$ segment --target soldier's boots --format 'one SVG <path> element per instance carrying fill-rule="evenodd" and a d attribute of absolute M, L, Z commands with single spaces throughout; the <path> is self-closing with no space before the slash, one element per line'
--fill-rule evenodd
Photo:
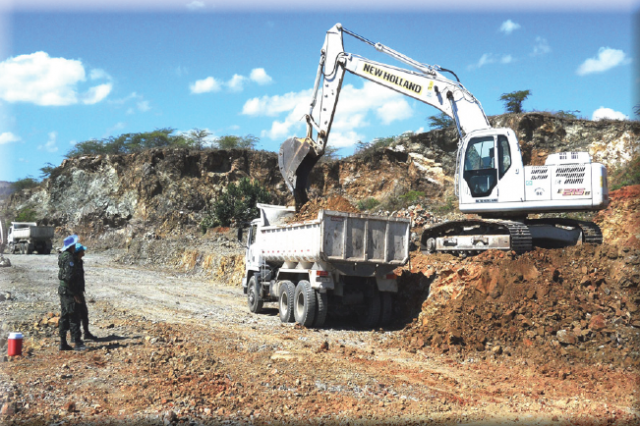
<path fill-rule="evenodd" d="M 75 342 L 75 345 L 74 350 L 77 351 L 82 351 L 86 350 L 86 346 L 85 346 L 83 341 L 79 339 L 78 338 Z"/>
<path fill-rule="evenodd" d="M 84 333 L 84 339 L 87 340 L 98 340 L 98 339 L 95 335 L 91 334 L 87 329 Z"/>
<path fill-rule="evenodd" d="M 67 343 L 66 336 L 64 337 L 60 337 L 60 341 L 59 350 L 62 351 L 69 351 L 74 349 Z"/>

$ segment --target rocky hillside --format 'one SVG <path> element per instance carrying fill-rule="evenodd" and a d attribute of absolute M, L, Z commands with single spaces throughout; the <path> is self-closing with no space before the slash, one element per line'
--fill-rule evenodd
<path fill-rule="evenodd" d="M 74 231 L 86 240 L 96 240 L 97 246 L 127 248 L 137 236 L 155 240 L 190 233 L 196 234 L 200 222 L 208 207 L 223 191 L 227 184 L 245 176 L 256 179 L 270 190 L 274 203 L 292 203 L 277 166 L 277 154 L 263 151 L 221 150 L 190 151 L 181 149 L 156 149 L 137 154 L 82 157 L 66 160 L 38 187 L 11 195 L 5 215 L 10 217 L 23 208 L 33 208 L 42 222 L 57 226 L 59 237 Z M 402 195 L 411 190 L 422 191 L 431 199 L 438 199 L 452 189 L 457 138 L 454 128 L 399 138 L 390 146 L 366 158 L 357 155 L 337 161 L 320 163 L 313 169 L 311 196 L 343 195 L 353 203 L 372 196 L 382 202 L 387 197 Z M 546 113 L 525 113 L 490 117 L 494 127 L 511 127 L 517 132 L 526 163 L 541 164 L 549 153 L 561 151 L 589 151 L 594 159 L 613 167 L 624 164 L 640 152 L 640 123 L 562 119 Z"/>

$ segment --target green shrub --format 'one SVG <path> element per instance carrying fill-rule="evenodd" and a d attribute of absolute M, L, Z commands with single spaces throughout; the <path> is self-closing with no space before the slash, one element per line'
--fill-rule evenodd
<path fill-rule="evenodd" d="M 376 199 L 372 197 L 366 199 L 358 201 L 357 206 L 358 209 L 362 211 L 367 211 L 371 210 L 380 204 L 380 202 Z"/>
<path fill-rule="evenodd" d="M 208 223 L 213 225 L 217 224 L 224 226 L 237 225 L 243 222 L 249 221 L 259 216 L 259 210 L 256 206 L 257 203 L 267 203 L 271 201 L 271 196 L 267 190 L 257 182 L 252 182 L 247 178 L 243 178 L 236 184 L 231 182 L 227 187 L 225 192 L 213 205 Z"/>
<path fill-rule="evenodd" d="M 37 214 L 35 210 L 33 208 L 29 207 L 25 207 L 17 212 L 16 219 L 15 217 L 15 222 L 36 222 L 37 220 Z"/>
<path fill-rule="evenodd" d="M 242 136 L 227 135 L 221 137 L 217 139 L 216 143 L 219 149 L 229 150 L 230 149 L 254 149 L 259 140 L 260 139 L 252 135 Z"/>
<path fill-rule="evenodd" d="M 407 206 L 416 203 L 419 199 L 424 198 L 425 194 L 423 192 L 419 191 L 414 191 L 412 190 L 403 195 L 400 196 L 400 198 Z"/>
<path fill-rule="evenodd" d="M 35 187 L 38 185 L 38 181 L 30 176 L 27 177 L 22 179 L 20 179 L 16 181 L 11 184 L 12 189 L 16 192 L 20 191 L 24 189 L 27 189 Z"/>
<path fill-rule="evenodd" d="M 638 155 L 625 165 L 610 171 L 608 179 L 609 189 L 613 191 L 621 188 L 625 186 L 640 184 L 640 155 Z"/>

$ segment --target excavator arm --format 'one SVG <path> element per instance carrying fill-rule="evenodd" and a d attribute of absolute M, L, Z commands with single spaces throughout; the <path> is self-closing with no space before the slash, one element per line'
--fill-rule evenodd
<path fill-rule="evenodd" d="M 306 192 L 309 175 L 314 165 L 324 153 L 329 136 L 345 72 L 349 72 L 432 106 L 438 109 L 453 119 L 461 137 L 474 131 L 491 127 L 479 101 L 458 81 L 454 81 L 443 76 L 442 72 L 452 72 L 437 66 L 423 64 L 379 43 L 374 43 L 336 24 L 327 32 L 318 67 L 309 114 L 305 116 L 307 123 L 307 136 L 303 139 L 293 137 L 288 139 L 282 144 L 279 154 L 279 167 L 287 185 L 294 195 L 297 209 L 308 200 Z M 414 68 L 409 70 L 373 61 L 344 51 L 342 33 L 346 33 L 374 47 L 378 50 Z M 315 129 L 317 138 L 312 138 Z M 319 91 L 321 95 L 318 103 Z"/>

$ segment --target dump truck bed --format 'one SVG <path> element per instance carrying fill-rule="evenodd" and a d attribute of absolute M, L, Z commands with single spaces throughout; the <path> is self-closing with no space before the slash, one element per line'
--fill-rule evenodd
<path fill-rule="evenodd" d="M 319 261 L 330 262 L 405 265 L 409 258 L 410 230 L 410 219 L 392 218 L 325 210 L 320 210 L 317 219 L 300 223 L 284 224 L 261 227 L 262 255 L 265 260 L 273 260 L 295 262 L 315 262 Z"/>

